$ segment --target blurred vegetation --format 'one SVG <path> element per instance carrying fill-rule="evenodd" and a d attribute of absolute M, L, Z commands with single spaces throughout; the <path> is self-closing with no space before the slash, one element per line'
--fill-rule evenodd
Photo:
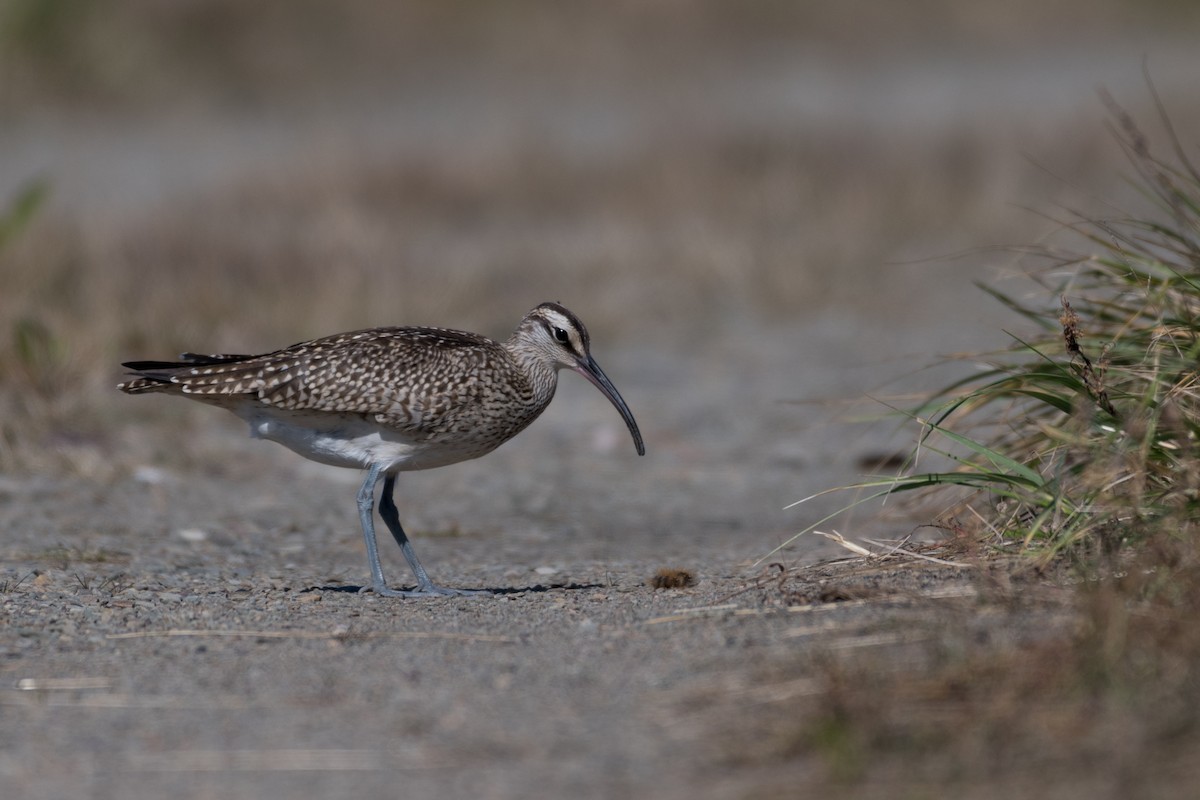
<path fill-rule="evenodd" d="M 1062 32 L 1148 29 L 1172 32 L 1200 20 L 1200 9 L 1184 0 L 1102 0 L 1049 3 L 1023 0 L 1003 5 L 936 0 L 899 4 L 863 0 L 834 4 L 793 3 L 770 0 L 731 4 L 717 0 L 679 0 L 657 3 L 566 4 L 528 0 L 504 3 L 481 0 L 420 0 L 386 4 L 373 0 L 189 0 L 180 3 L 157 0 L 0 0 L 0 64 L 5 68 L 0 106 L 16 112 L 30 102 L 98 103 L 130 107 L 171 102 L 249 104 L 342 91 L 348 82 L 378 88 L 409 77 L 421 78 L 459 68 L 464 59 L 546 77 L 545 62 L 556 63 L 555 76 L 586 80 L 597 64 L 649 59 L 662 68 L 690 49 L 715 53 L 806 41 L 867 50 L 913 44 L 952 31 L 975 44 L 1036 44 L 1029 37 L 1044 36 L 1048 45 Z"/>
<path fill-rule="evenodd" d="M 42 206 L 48 195 L 48 183 L 41 178 L 29 182 L 19 190 L 6 209 L 0 210 L 0 252 L 20 233 L 27 227 L 38 210 Z"/>

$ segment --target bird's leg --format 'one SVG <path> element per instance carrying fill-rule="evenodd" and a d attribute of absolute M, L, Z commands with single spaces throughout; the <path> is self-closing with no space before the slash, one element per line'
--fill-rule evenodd
<path fill-rule="evenodd" d="M 379 506 L 380 516 L 387 526 L 401 550 L 418 583 L 418 591 L 432 592 L 435 587 L 417 557 L 409 539 L 401 526 L 393 496 L 395 481 L 395 475 L 387 475 L 384 480 L 384 485 Z"/>
<path fill-rule="evenodd" d="M 371 591 L 380 596 L 393 597 L 426 597 L 436 595 L 435 588 L 429 581 L 407 542 L 406 537 L 402 547 L 419 580 L 423 580 L 416 591 L 396 590 L 389 588 L 384 577 L 379 557 L 373 521 L 374 499 L 374 489 L 381 476 L 381 469 L 379 465 L 372 465 L 358 493 L 357 501 L 372 580 L 371 587 L 364 587 L 359 591 Z M 395 519 L 395 509 L 390 497 L 390 492 L 385 492 L 380 512 L 391 529 L 392 524 L 388 519 L 389 514 Z M 387 482 L 395 483 L 390 476 Z M 393 530 L 394 536 L 399 524 Z"/>
<path fill-rule="evenodd" d="M 395 481 L 395 475 L 386 475 L 379 507 L 380 515 L 389 529 L 400 548 L 418 583 L 417 591 L 406 592 L 402 594 L 409 597 L 490 594 L 490 592 L 452 589 L 437 586 L 431 581 L 416 555 L 411 543 L 401 525 L 393 496 Z"/>
<path fill-rule="evenodd" d="M 379 557 L 373 521 L 374 489 L 380 477 L 381 468 L 377 464 L 370 467 L 357 496 L 357 502 L 372 580 L 372 584 L 370 590 L 381 596 L 403 596 L 403 593 L 397 593 L 387 587 Z"/>

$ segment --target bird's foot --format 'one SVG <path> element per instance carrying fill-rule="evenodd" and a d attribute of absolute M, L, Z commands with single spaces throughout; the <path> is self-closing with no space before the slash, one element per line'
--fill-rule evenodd
<path fill-rule="evenodd" d="M 382 597 L 390 597 L 412 599 L 463 596 L 493 596 L 494 592 L 487 590 L 472 590 L 443 587 L 432 584 L 414 589 L 408 590 L 393 589 L 384 584 L 379 585 L 367 586 L 360 588 L 359 593 L 371 592 Z"/>

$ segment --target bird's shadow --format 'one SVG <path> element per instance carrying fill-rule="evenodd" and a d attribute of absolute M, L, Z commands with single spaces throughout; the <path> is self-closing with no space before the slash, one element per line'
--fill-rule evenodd
<path fill-rule="evenodd" d="M 483 587 L 468 591 L 479 591 L 483 597 L 486 592 L 495 595 L 509 595 L 527 593 L 546 593 L 554 590 L 575 591 L 604 588 L 602 584 L 590 583 L 555 583 L 553 584 L 538 584 L 521 587 Z M 361 593 L 365 591 L 369 593 L 370 587 L 350 585 L 319 585 L 300 589 L 300 593 L 318 592 Z M 406 590 L 410 587 L 400 587 Z"/>

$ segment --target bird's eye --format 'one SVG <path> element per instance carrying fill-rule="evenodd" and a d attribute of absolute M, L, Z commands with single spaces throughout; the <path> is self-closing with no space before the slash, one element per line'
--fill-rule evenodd
<path fill-rule="evenodd" d="M 565 344 L 569 344 L 569 335 L 564 329 L 556 327 L 553 332 L 556 339 L 559 343 Z"/>

